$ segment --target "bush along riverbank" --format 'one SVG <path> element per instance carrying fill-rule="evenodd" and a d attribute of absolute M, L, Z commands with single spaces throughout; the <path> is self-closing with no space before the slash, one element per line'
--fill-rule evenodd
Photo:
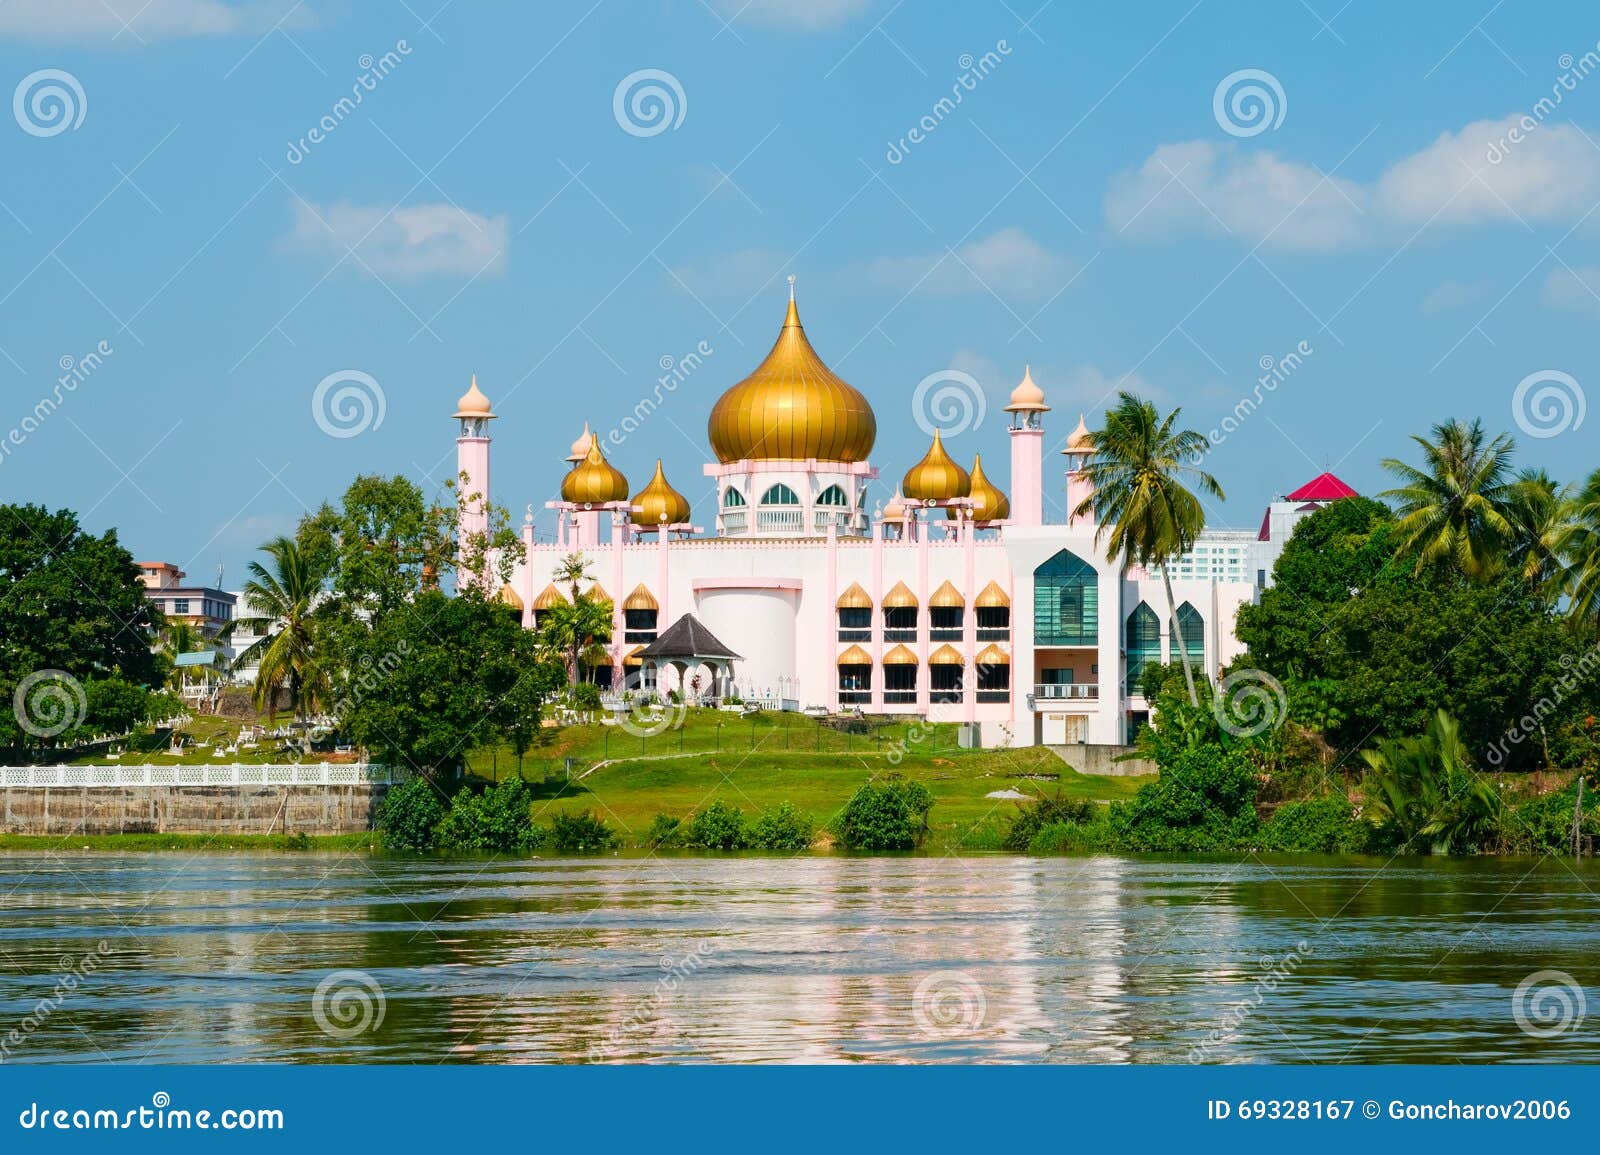
<path fill-rule="evenodd" d="M 579 854 L 617 851 L 625 845 L 623 836 L 592 812 L 553 812 L 547 825 L 533 818 L 539 803 L 534 786 L 518 777 L 487 785 L 466 784 L 448 798 L 433 781 L 418 777 L 389 791 L 376 821 L 384 849 L 417 853 Z M 651 850 L 769 851 L 800 852 L 816 847 L 868 852 L 907 851 L 920 847 L 927 836 L 934 797 L 923 784 L 891 774 L 861 786 L 832 821 L 823 827 L 785 800 L 750 817 L 742 810 L 715 799 L 686 817 L 657 814 L 638 847 Z"/>
<path fill-rule="evenodd" d="M 1525 775 L 1490 775 L 1477 769 L 1453 716 L 1439 710 L 1421 735 L 1381 740 L 1360 754 L 1364 772 L 1349 785 L 1336 768 L 1309 767 L 1288 761 L 1276 730 L 1239 738 L 1222 725 L 1205 692 L 1199 707 L 1189 705 L 1180 676 L 1159 668 L 1148 681 L 1159 708 L 1160 726 L 1141 735 L 1141 743 L 1162 769 L 1159 779 L 1140 787 L 1133 799 L 1104 806 L 1078 799 L 1045 799 L 1021 806 L 1005 834 L 1004 849 L 1041 854 L 1279 851 L 1349 854 L 1570 854 L 1600 834 L 1600 798 L 1595 781 L 1575 772 L 1561 788 L 1539 795 Z"/>

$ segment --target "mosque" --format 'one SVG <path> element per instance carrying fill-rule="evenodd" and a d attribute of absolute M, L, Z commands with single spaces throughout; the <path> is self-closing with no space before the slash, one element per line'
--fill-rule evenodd
<path fill-rule="evenodd" d="M 1094 517 L 1044 518 L 1047 397 L 1027 371 L 1009 398 L 1009 484 L 1003 491 L 980 458 L 965 466 L 951 457 L 938 433 L 885 506 L 867 508 L 877 421 L 865 396 L 830 370 L 806 337 L 792 291 L 782 327 L 766 360 L 717 400 L 707 422 L 718 502 L 701 527 L 658 463 L 652 476 L 638 491 L 605 457 L 599 440 L 587 430 L 572 447 L 560 492 L 556 540 L 536 542 L 530 512 L 515 573 L 499 594 L 535 629 L 542 614 L 569 597 L 552 576 L 567 554 L 583 554 L 594 580 L 587 594 L 612 606 L 611 662 L 592 671 L 603 688 L 644 687 L 710 702 L 736 696 L 774 709 L 914 715 L 964 724 L 967 741 L 986 746 L 1126 742 L 1150 711 L 1138 684 L 1146 664 L 1177 659 L 1162 578 L 1106 556 Z M 1236 610 L 1253 599 L 1297 520 L 1332 498 L 1354 492 L 1327 473 L 1269 508 L 1260 532 L 1209 531 L 1171 572 L 1173 593 L 1191 663 L 1213 678 L 1242 651 L 1233 631 Z M 491 404 L 475 381 L 458 403 L 458 472 L 468 493 L 489 493 Z M 1084 468 L 1094 449 L 1082 417 L 1059 456 L 1068 511 L 1092 493 Z M 463 512 L 464 531 L 483 528 L 487 517 L 481 505 Z"/>

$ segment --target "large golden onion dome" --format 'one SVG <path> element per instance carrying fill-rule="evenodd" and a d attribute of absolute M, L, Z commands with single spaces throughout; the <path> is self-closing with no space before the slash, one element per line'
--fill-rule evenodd
<path fill-rule="evenodd" d="M 658 527 L 662 525 L 680 525 L 688 522 L 691 514 L 689 501 L 671 486 L 664 477 L 662 462 L 658 459 L 654 475 L 649 483 L 631 499 L 631 504 L 636 508 L 630 517 L 635 525 L 650 527 Z"/>
<path fill-rule="evenodd" d="M 968 473 L 951 458 L 943 447 L 940 433 L 936 428 L 932 444 L 925 456 L 903 476 L 902 491 L 907 499 L 918 502 L 941 501 L 970 496 L 971 479 Z"/>
<path fill-rule="evenodd" d="M 625 476 L 606 461 L 596 440 L 590 444 L 585 460 L 568 472 L 563 479 L 561 487 L 562 500 L 576 504 L 598 504 L 628 500 L 629 485 Z"/>
<path fill-rule="evenodd" d="M 755 371 L 725 392 L 715 404 L 708 420 L 708 437 L 719 461 L 725 464 L 742 460 L 816 460 L 834 462 L 864 462 L 875 443 L 876 427 L 874 414 L 865 396 L 833 373 L 818 355 L 805 336 L 791 292 L 786 318 L 775 345 Z"/>
<path fill-rule="evenodd" d="M 969 495 L 973 502 L 971 511 L 973 520 L 979 522 L 1003 520 L 1009 517 L 1010 511 L 1008 497 L 987 478 L 982 469 L 981 455 L 976 455 L 970 478 L 970 490 Z M 949 507 L 946 511 L 949 518 L 954 519 L 957 515 L 957 507 Z"/>

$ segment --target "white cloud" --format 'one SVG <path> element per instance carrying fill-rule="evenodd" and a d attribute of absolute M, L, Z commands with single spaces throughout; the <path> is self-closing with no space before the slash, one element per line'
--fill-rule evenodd
<path fill-rule="evenodd" d="M 736 29 L 743 22 L 801 31 L 824 31 L 844 24 L 869 8 L 872 0 L 807 0 L 797 3 L 792 0 L 714 0 L 713 7 L 724 19 L 733 23 Z"/>
<path fill-rule="evenodd" d="M 753 247 L 709 256 L 701 260 L 673 267 L 668 280 L 672 287 L 681 291 L 686 287 L 700 297 L 748 297 L 766 288 L 781 287 L 788 272 L 789 254 L 775 249 Z"/>
<path fill-rule="evenodd" d="M 441 203 L 406 206 L 389 211 L 387 206 L 353 204 L 346 202 L 318 205 L 295 201 L 293 224 L 284 245 L 291 250 L 333 257 L 342 256 L 350 245 L 364 262 L 380 275 L 411 278 L 440 273 L 470 276 L 503 272 L 511 239 L 508 216 L 488 217 Z"/>
<path fill-rule="evenodd" d="M 1371 183 L 1326 176 L 1315 167 L 1234 143 L 1199 141 L 1159 146 L 1141 166 L 1112 178 L 1105 199 L 1105 218 L 1114 229 L 1132 238 L 1151 239 L 1193 233 L 1224 235 L 1281 250 L 1318 252 L 1403 240 L 1424 226 L 1465 226 L 1495 222 L 1575 223 L 1600 199 L 1600 153 L 1572 125 L 1546 124 L 1524 131 L 1517 116 L 1500 120 L 1475 122 L 1390 165 Z M 1517 143 L 1507 144 L 1514 129 L 1523 136 Z"/>
<path fill-rule="evenodd" d="M 136 47 L 140 42 L 160 39 L 264 34 L 282 20 L 287 27 L 303 27 L 315 22 L 310 9 L 291 0 L 267 0 L 236 5 L 218 0 L 9 0 L 0 3 L 0 37 L 41 42 L 82 44 L 91 47 Z"/>
<path fill-rule="evenodd" d="M 1464 282 L 1449 280 L 1440 284 L 1424 297 L 1421 306 L 1423 312 L 1429 314 L 1452 310 L 1463 306 L 1483 297 L 1490 287 L 1488 282 Z"/>
<path fill-rule="evenodd" d="M 1042 298 L 1051 296 L 1067 283 L 1078 269 L 1075 262 L 1045 248 L 1018 228 L 1009 228 L 961 246 L 958 250 L 910 257 L 883 257 L 869 262 L 860 269 L 860 279 L 873 286 L 935 296 L 954 296 L 993 292 L 1004 298 Z"/>
<path fill-rule="evenodd" d="M 1550 307 L 1573 311 L 1593 313 L 1600 312 L 1600 268 L 1584 267 L 1572 269 L 1562 266 L 1551 270 L 1542 286 L 1541 297 L 1544 304 Z"/>

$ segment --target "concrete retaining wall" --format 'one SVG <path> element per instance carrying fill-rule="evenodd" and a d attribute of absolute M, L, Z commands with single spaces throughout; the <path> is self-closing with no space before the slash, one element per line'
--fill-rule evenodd
<path fill-rule="evenodd" d="M 1158 768 L 1154 762 L 1146 758 L 1135 758 L 1124 761 L 1118 761 L 1122 756 L 1136 752 L 1137 747 L 1121 745 L 1076 744 L 1049 747 L 1073 769 L 1086 775 L 1121 777 L 1158 774 Z"/>
<path fill-rule="evenodd" d="M 24 834 L 194 833 L 198 834 L 281 833 L 331 834 L 364 832 L 372 829 L 377 805 L 389 788 L 384 784 L 303 786 L 5 787 L 0 812 L 0 832 Z"/>

